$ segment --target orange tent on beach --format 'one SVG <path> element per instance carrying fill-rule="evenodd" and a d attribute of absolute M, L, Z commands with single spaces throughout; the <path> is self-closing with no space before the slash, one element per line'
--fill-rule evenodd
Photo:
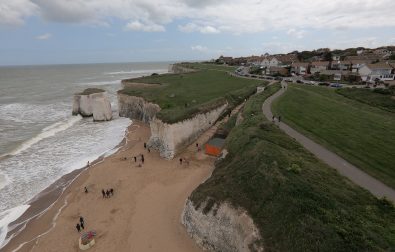
<path fill-rule="evenodd" d="M 205 153 L 209 155 L 215 156 L 219 156 L 225 143 L 225 139 L 224 139 L 216 137 L 211 139 L 206 143 L 205 148 Z"/>

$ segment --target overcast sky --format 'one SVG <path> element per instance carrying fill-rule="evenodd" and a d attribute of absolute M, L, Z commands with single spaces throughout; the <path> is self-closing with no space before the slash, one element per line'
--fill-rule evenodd
<path fill-rule="evenodd" d="M 283 53 L 291 51 L 327 47 L 334 49 L 360 46 L 373 47 L 395 44 L 395 0 L 389 0 L 249 0 L 0 0 L 0 65 L 41 64 L 150 61 L 208 59 L 224 55 L 236 56 L 268 53 Z"/>

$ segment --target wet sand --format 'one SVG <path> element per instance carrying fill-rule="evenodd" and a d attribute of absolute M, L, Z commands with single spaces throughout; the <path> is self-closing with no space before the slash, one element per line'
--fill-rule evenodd
<path fill-rule="evenodd" d="M 178 156 L 172 160 L 168 161 L 160 158 L 159 153 L 155 151 L 148 152 L 143 146 L 150 136 L 150 130 L 148 126 L 136 121 L 129 129 L 125 145 L 116 153 L 93 165 L 88 169 L 83 170 L 70 186 L 66 189 L 55 204 L 41 216 L 30 221 L 25 229 L 5 246 L 1 251 L 13 251 L 19 247 L 19 251 L 79 251 L 78 244 L 79 234 L 75 227 L 81 215 L 85 220 L 85 231 L 93 230 L 97 231 L 96 245 L 88 251 L 176 251 L 202 251 L 187 234 L 180 220 L 185 201 L 192 191 L 211 174 L 215 158 L 207 156 L 197 151 L 194 143 Z M 196 141 L 202 143 L 206 142 L 215 131 L 214 126 Z M 114 188 L 114 196 L 104 199 L 100 190 Z M 137 165 L 142 161 L 134 162 L 133 156 L 144 155 L 145 161 L 141 168 Z M 179 163 L 179 157 L 188 158 L 189 165 Z M 84 186 L 88 188 L 89 193 L 84 193 Z M 48 203 L 46 199 L 42 198 L 42 204 Z M 40 199 L 35 203 L 40 204 Z"/>

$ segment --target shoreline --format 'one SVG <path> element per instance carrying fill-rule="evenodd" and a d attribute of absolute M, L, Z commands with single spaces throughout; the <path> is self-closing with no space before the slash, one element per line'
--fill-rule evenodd
<path fill-rule="evenodd" d="M 119 145 L 117 150 L 88 168 L 82 168 L 66 175 L 75 177 L 66 187 L 53 204 L 48 204 L 48 199 L 42 198 L 50 207 L 39 215 L 29 220 L 23 230 L 14 237 L 0 251 L 54 251 L 49 249 L 59 237 L 66 241 L 56 246 L 59 251 L 77 251 L 75 223 L 70 224 L 70 212 L 76 213 L 90 219 L 96 219 L 111 218 L 103 224 L 103 220 L 97 223 L 99 227 L 94 228 L 98 233 L 98 239 L 95 251 L 113 251 L 114 246 L 118 247 L 118 251 L 128 251 L 133 248 L 137 251 L 160 251 L 164 248 L 168 248 L 174 251 L 202 251 L 189 236 L 181 223 L 180 218 L 186 199 L 197 186 L 209 177 L 212 171 L 215 158 L 205 156 L 202 152 L 196 153 L 194 144 L 190 146 L 181 154 L 183 158 L 187 157 L 191 162 L 190 166 L 179 166 L 178 158 L 168 161 L 161 159 L 156 151 L 148 152 L 142 148 L 143 141 L 147 141 L 150 134 L 149 126 L 140 122 L 135 121 L 129 125 L 125 137 Z M 112 176 L 115 190 L 114 200 L 118 201 L 121 207 L 112 209 L 107 209 L 108 213 L 102 212 L 110 205 L 96 206 L 105 203 L 114 199 L 102 200 L 98 184 L 108 184 Z M 113 245 L 103 244 L 103 240 L 112 241 L 119 238 L 114 236 L 120 230 L 127 231 L 125 235 L 130 234 L 126 247 L 119 248 L 120 245 Z M 130 152 L 147 154 L 147 161 L 141 169 L 132 162 Z M 215 131 L 211 128 L 198 140 L 202 143 L 207 140 Z M 110 215 L 118 215 L 122 214 L 116 218 L 134 224 L 130 226 L 124 223 L 110 224 L 115 221 Z M 83 191 L 85 184 L 90 192 L 86 195 Z M 155 244 L 151 244 L 152 239 L 148 238 L 156 235 Z M 110 174 L 106 175 L 105 169 L 114 169 Z M 61 182 L 57 181 L 50 186 L 57 188 L 56 184 Z M 88 197 L 89 204 L 81 198 Z M 127 157 L 129 161 L 122 161 L 122 157 Z M 104 231 L 108 228 L 113 229 L 113 232 Z M 158 215 L 166 215 L 156 219 Z M 148 249 L 159 245 L 156 249 Z M 164 208 L 161 212 L 158 208 Z M 161 228 L 157 227 L 159 222 Z M 53 195 L 50 190 L 49 195 Z"/>
<path fill-rule="evenodd" d="M 1 250 L 6 249 L 9 244 L 28 226 L 30 221 L 31 222 L 38 219 L 49 211 L 61 200 L 65 193 L 83 173 L 102 161 L 106 158 L 117 153 L 119 151 L 127 144 L 127 136 L 129 133 L 130 129 L 133 125 L 133 121 L 125 130 L 124 136 L 120 143 L 99 156 L 91 162 L 89 168 L 87 165 L 83 167 L 74 170 L 68 173 L 63 175 L 59 178 L 26 202 L 19 206 L 29 205 L 25 212 L 15 220 L 8 224 L 8 228 L 13 228 L 8 230 L 5 239 L 4 243 L 0 249 Z"/>

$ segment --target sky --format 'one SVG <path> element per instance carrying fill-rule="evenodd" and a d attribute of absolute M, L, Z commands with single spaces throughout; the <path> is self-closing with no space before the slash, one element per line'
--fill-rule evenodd
<path fill-rule="evenodd" d="M 341 49 L 360 46 L 373 48 L 381 46 L 395 44 L 395 0 L 283 0 L 279 1 L 267 0 L 0 0 L 0 65 L 62 64 L 81 63 L 203 60 L 225 56 L 242 56 L 281 53 L 322 48 Z"/>

